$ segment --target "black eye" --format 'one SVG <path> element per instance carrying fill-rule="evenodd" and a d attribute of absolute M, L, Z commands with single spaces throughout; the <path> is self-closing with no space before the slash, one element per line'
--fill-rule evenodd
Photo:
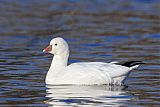
<path fill-rule="evenodd" d="M 56 42 L 55 46 L 59 45 L 57 44 Z"/>

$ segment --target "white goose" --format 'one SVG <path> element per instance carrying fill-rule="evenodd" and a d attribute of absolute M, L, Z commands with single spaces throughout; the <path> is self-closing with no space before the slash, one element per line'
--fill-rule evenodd
<path fill-rule="evenodd" d="M 121 85 L 127 77 L 129 73 L 132 69 L 136 68 L 143 62 L 139 61 L 133 61 L 120 64 L 117 62 L 106 63 L 102 62 L 87 62 L 75 63 L 68 65 L 67 65 L 69 54 L 69 48 L 67 42 L 62 38 L 58 37 L 53 39 L 52 39 L 49 46 L 44 49 L 43 51 L 46 52 L 53 54 L 54 54 L 54 56 L 50 67 L 46 77 L 46 84 L 59 85 L 70 85 L 68 84 L 77 85 L 93 85 L 98 84 L 96 85 L 105 84 L 117 84 Z"/>

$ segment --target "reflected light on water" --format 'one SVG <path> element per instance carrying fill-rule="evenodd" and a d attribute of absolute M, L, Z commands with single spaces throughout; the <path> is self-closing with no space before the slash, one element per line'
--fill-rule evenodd
<path fill-rule="evenodd" d="M 46 85 L 47 88 L 46 93 L 46 97 L 50 99 L 45 102 L 48 104 L 52 107 L 63 107 L 68 106 L 72 107 L 79 106 L 87 107 L 90 105 L 92 105 L 92 107 L 95 107 L 99 105 L 104 106 L 112 106 L 117 107 L 125 105 L 125 103 L 132 98 L 135 98 L 125 91 L 124 90 L 125 87 L 121 86 L 109 86 L 105 85 L 85 86 L 74 86 L 76 85 L 70 86 L 58 86 Z"/>

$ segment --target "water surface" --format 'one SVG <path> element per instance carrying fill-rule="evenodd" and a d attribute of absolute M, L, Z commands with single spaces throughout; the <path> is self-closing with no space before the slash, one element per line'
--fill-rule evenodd
<path fill-rule="evenodd" d="M 83 1 L 48 0 L 44 1 L 38 0 L 33 1 L 31 0 L 15 0 L 14 2 L 9 0 L 1 0 L 0 3 L 0 60 L 0 106 L 33 106 L 38 107 L 45 106 L 49 106 L 88 107 L 102 107 L 106 106 L 119 107 L 123 106 L 142 107 L 151 106 L 158 107 L 160 104 L 159 100 L 160 96 L 160 74 L 159 70 L 160 60 L 160 25 L 159 4 L 158 0 L 147 0 L 149 1 L 141 0 L 110 0 L 106 2 L 106 0 Z M 103 61 L 101 62 L 140 60 L 147 63 L 132 71 L 126 82 L 127 87 L 119 86 L 54 86 L 46 85 L 44 81 L 53 56 L 51 55 L 42 53 L 43 48 L 46 47 L 51 39 L 58 36 L 60 36 L 65 38 L 69 44 L 71 50 L 69 63 L 88 61 Z"/>

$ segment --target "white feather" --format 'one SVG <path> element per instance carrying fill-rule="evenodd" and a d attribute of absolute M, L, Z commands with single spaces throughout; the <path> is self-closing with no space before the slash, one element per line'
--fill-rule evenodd
<path fill-rule="evenodd" d="M 59 85 L 62 84 L 66 84 L 85 85 L 104 84 L 122 84 L 122 83 L 127 76 L 130 70 L 139 66 L 134 66 L 130 68 L 125 66 L 117 65 L 115 61 L 110 63 L 98 62 L 89 62 L 75 63 L 68 65 L 67 64 L 69 53 L 69 49 L 67 44 L 65 40 L 61 38 L 56 38 L 51 41 L 50 45 L 52 45 L 53 51 L 49 52 L 55 55 L 53 59 L 49 70 L 46 77 L 46 83 L 49 84 Z M 55 43 L 59 45 L 54 46 Z"/>

